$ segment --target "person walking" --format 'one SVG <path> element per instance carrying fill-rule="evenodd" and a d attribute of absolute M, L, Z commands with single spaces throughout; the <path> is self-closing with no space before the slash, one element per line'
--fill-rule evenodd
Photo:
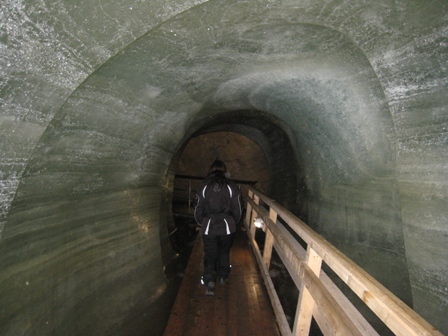
<path fill-rule="evenodd" d="M 197 195 L 197 203 L 194 213 L 195 220 L 202 235 L 204 250 L 204 270 L 202 279 L 206 287 L 206 295 L 214 295 L 216 279 L 219 278 L 220 284 L 225 284 L 228 278 L 230 271 L 230 250 L 233 243 L 237 223 L 240 221 L 242 213 L 241 202 L 241 193 L 237 185 L 232 181 L 226 177 L 227 170 L 224 162 L 217 160 L 211 164 L 207 177 L 199 189 Z"/>

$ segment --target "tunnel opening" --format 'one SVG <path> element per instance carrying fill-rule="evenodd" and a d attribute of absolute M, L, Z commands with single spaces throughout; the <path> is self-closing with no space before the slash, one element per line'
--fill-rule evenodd
<path fill-rule="evenodd" d="M 256 182 L 256 188 L 263 192 L 267 193 L 269 189 L 269 183 L 270 167 L 267 159 L 263 151 L 255 142 L 244 135 L 232 131 L 226 132 L 218 132 L 215 131 L 201 134 L 190 139 L 182 152 L 176 172 L 177 175 L 186 175 L 202 177 L 206 176 L 210 165 L 214 160 L 219 159 L 225 162 L 231 179 L 250 181 Z"/>
<path fill-rule="evenodd" d="M 217 142 L 208 148 L 207 152 L 209 156 L 204 158 L 205 162 L 198 163 L 198 165 L 204 167 L 201 174 L 205 175 L 211 162 L 215 159 L 219 149 L 219 134 L 234 134 L 234 139 L 226 144 L 228 151 L 238 153 L 238 158 L 230 160 L 230 168 L 231 178 L 250 181 L 257 180 L 256 188 L 282 203 L 298 216 L 306 216 L 305 209 L 299 206 L 300 200 L 305 200 L 307 189 L 305 185 L 304 170 L 301 164 L 300 154 L 293 147 L 293 132 L 285 121 L 269 112 L 258 110 L 228 110 L 213 114 L 204 113 L 198 120 L 198 124 L 202 126 L 196 130 L 190 138 L 199 145 L 207 147 L 202 141 L 207 142 L 207 137 L 215 133 Z M 247 138 L 242 146 L 238 140 Z M 179 169 L 185 163 L 179 159 Z M 192 152 L 196 152 L 197 148 L 193 147 Z"/>
<path fill-rule="evenodd" d="M 288 135 L 282 128 L 281 121 L 273 116 L 261 111 L 226 111 L 210 118 L 206 117 L 198 123 L 201 127 L 197 130 L 183 143 L 178 151 L 173 157 L 170 170 L 173 180 L 170 184 L 172 193 L 169 212 L 172 219 L 167 221 L 171 245 L 176 254 L 175 258 L 168 259 L 166 270 L 168 276 L 182 277 L 197 234 L 195 230 L 196 224 L 192 215 L 194 208 L 194 197 L 195 191 L 202 178 L 206 176 L 210 164 L 216 159 L 224 160 L 231 179 L 246 182 L 256 182 L 254 186 L 259 190 L 296 209 L 300 209 L 301 205 L 296 206 L 298 198 L 306 199 L 297 190 L 297 180 L 301 180 L 301 171 L 298 166 Z M 176 180 L 176 176 L 194 177 L 193 179 L 183 178 Z M 191 204 L 187 204 L 189 194 Z M 305 191 L 306 187 L 301 186 L 301 190 Z"/>
<path fill-rule="evenodd" d="M 215 159 L 223 160 L 226 164 L 231 179 L 249 182 L 254 182 L 257 189 L 289 207 L 298 216 L 305 217 L 303 204 L 299 200 L 305 200 L 306 188 L 303 184 L 303 173 L 299 165 L 288 134 L 285 130 L 286 126 L 281 120 L 270 114 L 262 111 L 247 110 L 225 111 L 212 116 L 207 115 L 199 119 L 195 124 L 200 126 L 182 143 L 178 151 L 173 157 L 169 170 L 172 180 L 169 184 L 171 189 L 169 216 L 175 215 L 179 219 L 192 214 L 195 190 L 201 179 L 206 176 L 210 165 Z M 177 229 L 174 221 L 167 221 L 169 236 Z M 175 180 L 174 176 L 191 176 L 193 180 L 187 178 Z M 183 215 L 176 212 L 175 207 L 182 209 Z M 182 229 L 191 237 L 191 230 L 184 229 Z M 187 204 L 191 209 L 184 210 Z M 186 225 L 193 226 L 192 222 Z"/>

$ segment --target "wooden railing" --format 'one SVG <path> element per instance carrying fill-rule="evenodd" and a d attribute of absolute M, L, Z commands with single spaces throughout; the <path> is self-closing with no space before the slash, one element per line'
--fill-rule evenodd
<path fill-rule="evenodd" d="M 249 186 L 242 186 L 246 207 L 245 226 L 258 263 L 260 267 L 282 336 L 289 335 L 308 335 L 313 316 L 324 335 L 379 335 L 366 319 L 333 282 L 321 269 L 322 263 L 328 265 L 334 272 L 384 323 L 395 335 L 443 335 L 372 277 L 294 215 L 274 201 Z M 300 292 L 293 327 L 289 326 L 281 303 L 269 273 L 273 247 L 281 259 Z M 262 252 L 255 238 L 256 232 L 255 219 L 259 222 L 261 218 L 264 223 L 263 230 L 266 233 Z M 289 226 L 306 244 L 306 250 L 293 236 L 281 222 Z"/>

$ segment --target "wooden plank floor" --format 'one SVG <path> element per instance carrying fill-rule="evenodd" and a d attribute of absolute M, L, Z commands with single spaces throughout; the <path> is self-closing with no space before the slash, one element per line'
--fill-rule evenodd
<path fill-rule="evenodd" d="M 232 270 L 226 285 L 217 284 L 214 296 L 205 296 L 205 286 L 200 284 L 203 267 L 202 259 L 203 253 L 202 241 L 199 234 L 194 247 L 165 331 L 164 336 L 200 336 L 275 335 L 280 335 L 275 320 L 274 314 L 255 259 L 249 245 L 246 233 L 238 230 L 230 255 Z"/>

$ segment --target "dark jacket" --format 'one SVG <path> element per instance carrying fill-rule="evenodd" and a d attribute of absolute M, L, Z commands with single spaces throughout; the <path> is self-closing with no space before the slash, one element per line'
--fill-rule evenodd
<path fill-rule="evenodd" d="M 226 178 L 223 173 L 219 172 L 209 178 L 200 187 L 197 194 L 197 204 L 195 208 L 194 216 L 196 221 L 201 228 L 201 233 L 207 235 L 228 235 L 236 231 L 236 224 L 240 221 L 242 212 L 241 203 L 241 193 L 237 185 L 232 181 Z"/>

